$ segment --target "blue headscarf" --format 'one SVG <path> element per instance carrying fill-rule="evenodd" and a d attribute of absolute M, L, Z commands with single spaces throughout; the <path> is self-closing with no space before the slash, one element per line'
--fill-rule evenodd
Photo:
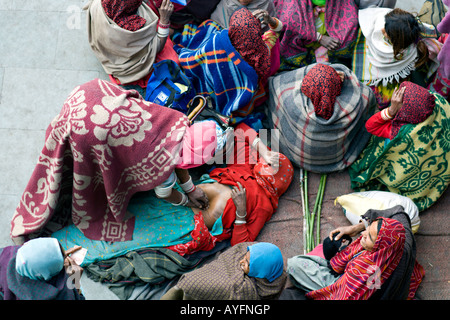
<path fill-rule="evenodd" d="M 28 241 L 18 249 L 16 257 L 16 269 L 17 273 L 24 277 L 27 277 L 34 280 L 42 280 L 47 281 L 60 272 L 64 266 L 64 258 L 58 240 L 54 238 L 37 238 Z"/>
<path fill-rule="evenodd" d="M 247 247 L 247 250 L 250 251 L 249 270 L 248 276 L 259 278 L 264 278 L 271 282 L 283 274 L 283 265 L 284 267 L 283 258 L 280 249 L 275 245 L 270 243 L 262 242 L 261 243 L 257 243 Z"/>

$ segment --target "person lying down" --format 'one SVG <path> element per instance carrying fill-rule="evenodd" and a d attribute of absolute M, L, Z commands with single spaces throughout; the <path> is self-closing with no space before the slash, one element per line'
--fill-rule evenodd
<path fill-rule="evenodd" d="M 175 205 L 156 197 L 154 191 L 142 192 L 135 195 L 128 204 L 128 212 L 135 216 L 135 225 L 132 241 L 110 242 L 89 239 L 74 225 L 67 226 L 51 235 L 58 239 L 65 249 L 79 244 L 88 250 L 81 267 L 98 261 L 102 261 L 123 255 L 130 251 L 148 247 L 161 248 L 168 248 L 182 255 L 211 250 L 217 241 L 230 240 L 232 245 L 243 242 L 254 241 L 262 228 L 276 210 L 279 198 L 288 188 L 292 180 L 294 170 L 289 160 L 283 155 L 268 149 L 254 130 L 244 124 L 239 124 L 234 131 L 234 152 L 226 167 L 213 169 L 209 175 L 203 175 L 195 185 L 207 194 L 210 206 L 207 210 Z"/>
<path fill-rule="evenodd" d="M 255 242 L 253 243 L 241 243 L 224 251 L 214 260 L 199 268 L 181 276 L 177 284 L 162 296 L 161 300 L 244 300 L 277 299 L 284 287 L 287 277 L 283 269 L 284 264 L 280 249 L 274 244 L 263 242 Z"/>

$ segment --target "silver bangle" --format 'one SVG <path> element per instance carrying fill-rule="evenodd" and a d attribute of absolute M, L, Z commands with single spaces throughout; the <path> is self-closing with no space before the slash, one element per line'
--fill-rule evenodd
<path fill-rule="evenodd" d="M 177 206 L 186 206 L 188 204 L 189 200 L 188 196 L 184 193 L 181 193 L 182 197 L 181 201 L 177 204 L 176 203 L 172 203 L 172 205 Z"/>
<path fill-rule="evenodd" d="M 241 216 L 237 213 L 237 209 L 236 211 L 236 216 L 239 218 L 244 219 L 246 217 L 247 213 L 243 216 Z"/>
<path fill-rule="evenodd" d="M 244 221 L 236 221 L 235 219 L 234 223 L 238 225 L 245 224 L 246 224 L 246 223 L 245 219 Z"/>

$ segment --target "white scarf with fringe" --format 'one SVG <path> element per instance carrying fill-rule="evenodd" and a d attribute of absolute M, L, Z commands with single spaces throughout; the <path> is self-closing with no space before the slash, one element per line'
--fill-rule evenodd
<path fill-rule="evenodd" d="M 381 81 L 383 86 L 406 77 L 415 69 L 415 64 L 418 57 L 416 44 L 411 44 L 408 48 L 404 49 L 402 60 L 394 59 L 393 46 L 386 41 L 382 32 L 385 25 L 385 15 L 393 10 L 389 8 L 368 8 L 359 11 L 359 23 L 363 34 L 366 39 L 366 59 L 364 59 L 364 69 L 362 82 L 367 85 L 378 85 Z"/>

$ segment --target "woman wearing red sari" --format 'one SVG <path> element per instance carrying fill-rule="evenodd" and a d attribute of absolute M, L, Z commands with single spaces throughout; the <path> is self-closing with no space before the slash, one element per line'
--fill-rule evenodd
<path fill-rule="evenodd" d="M 415 258 L 415 244 L 411 229 L 410 222 L 400 205 L 386 210 L 368 210 L 359 224 L 338 228 L 330 232 L 330 238 L 337 242 L 343 235 L 355 236 L 362 231 L 361 236 L 331 257 L 325 255 L 327 242 L 323 241 L 323 256 L 315 250 L 311 254 L 299 256 L 288 259 L 287 270 L 290 277 L 295 286 L 306 292 L 306 298 L 317 300 L 357 300 L 380 299 L 386 300 L 414 298 L 415 293 L 424 275 L 423 268 L 417 262 Z"/>

